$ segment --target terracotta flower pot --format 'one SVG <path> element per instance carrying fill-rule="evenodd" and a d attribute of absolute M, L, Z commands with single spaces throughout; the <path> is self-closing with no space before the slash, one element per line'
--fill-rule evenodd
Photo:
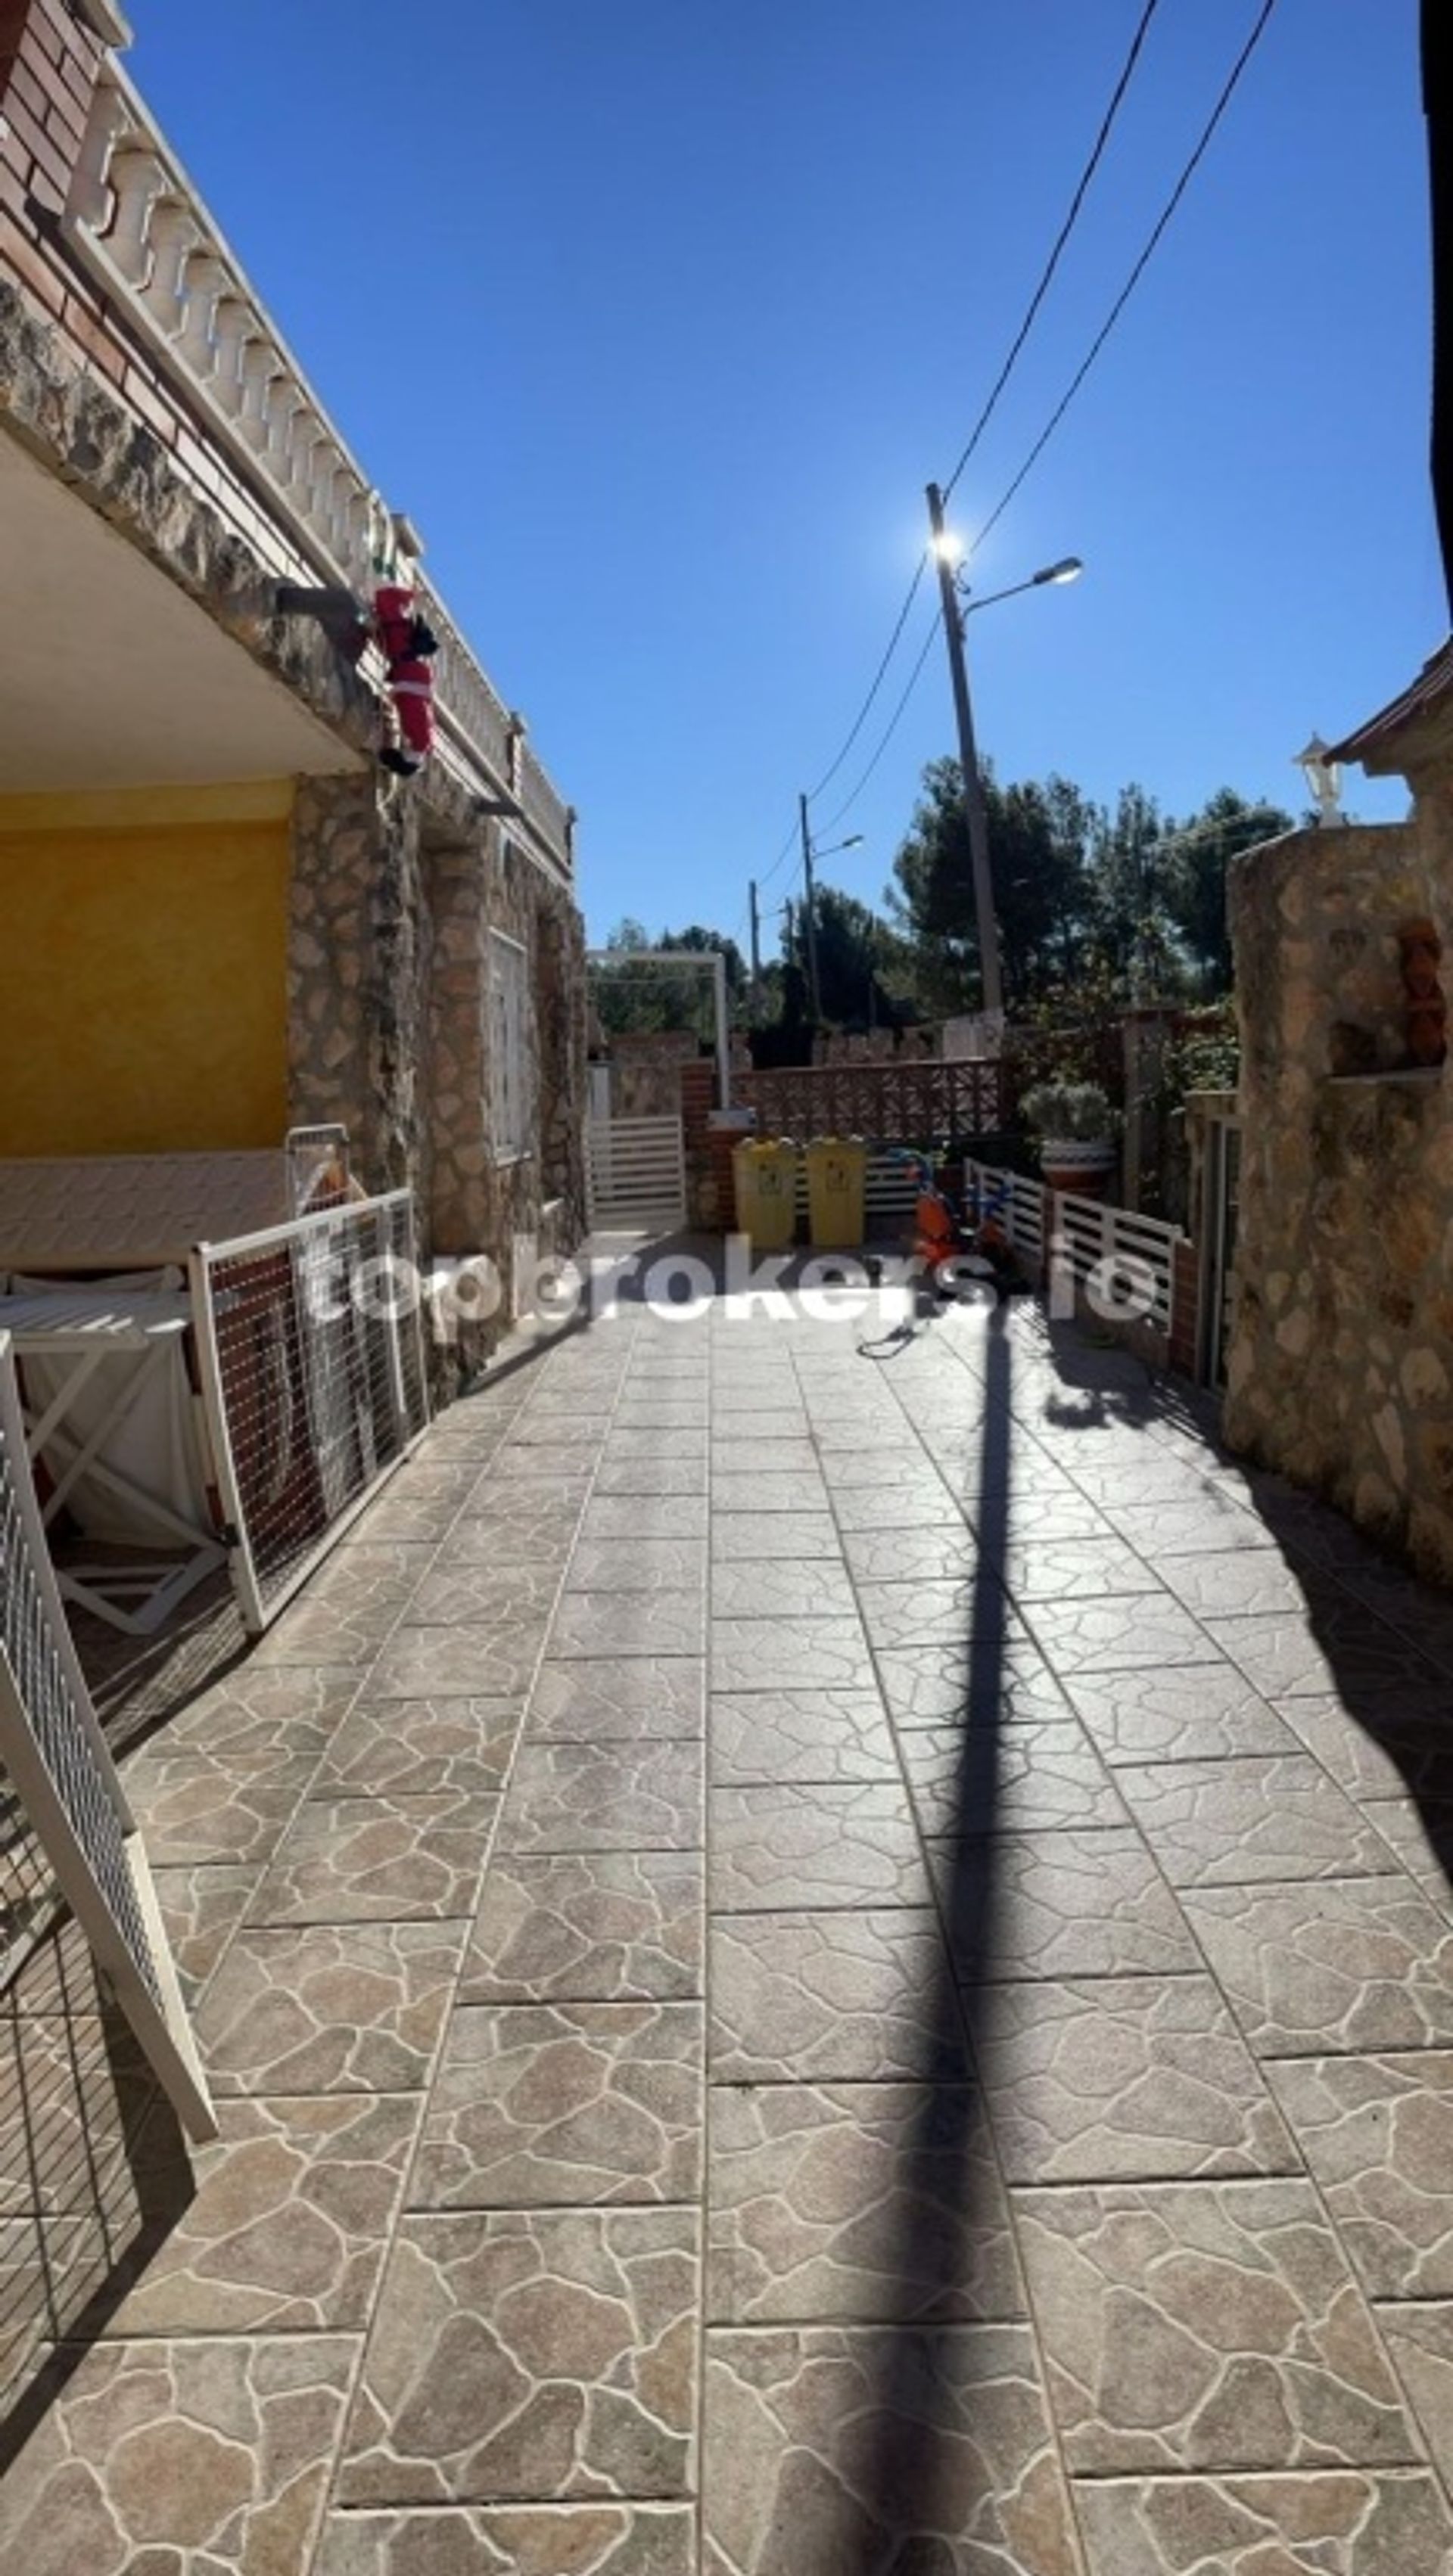
<path fill-rule="evenodd" d="M 1096 1197 L 1103 1194 L 1116 1159 L 1114 1144 L 1108 1139 L 1084 1140 L 1043 1137 L 1039 1148 L 1042 1174 L 1047 1186 L 1057 1193 Z"/>

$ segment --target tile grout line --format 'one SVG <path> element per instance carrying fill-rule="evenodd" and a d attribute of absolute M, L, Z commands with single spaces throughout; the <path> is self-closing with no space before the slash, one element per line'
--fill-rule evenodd
<path fill-rule="evenodd" d="M 316 2569 L 332 2515 L 349 2510 L 338 2498 L 337 2489 L 344 2462 L 348 2432 L 362 2381 L 367 2352 L 378 2321 L 384 2286 L 408 2210 L 408 2195 L 421 2152 L 433 2095 L 454 2019 L 456 1999 L 504 1809 L 506 1795 L 518 1759 L 554 1613 L 553 1605 L 543 1627 L 530 1685 L 523 1695 L 510 1756 L 501 1784 L 474 1885 L 474 1898 L 420 2096 L 420 2112 L 381 2256 L 367 2316 L 359 2335 L 353 2366 L 325 2474 L 307 2564 Z M 445 1530 L 436 1538 L 430 1571 L 467 1512 L 465 1506 L 507 1442 L 506 1433 L 489 1454 Z M 541 1388 L 533 1387 L 510 1419 L 511 1429 L 524 1417 Z M 573 1541 L 554 1596 L 557 1606 L 573 1548 Z M 542 1354 L 542 1366 L 548 1371 L 554 1348 Z M 595 1483 L 592 1470 L 586 1497 Z"/>

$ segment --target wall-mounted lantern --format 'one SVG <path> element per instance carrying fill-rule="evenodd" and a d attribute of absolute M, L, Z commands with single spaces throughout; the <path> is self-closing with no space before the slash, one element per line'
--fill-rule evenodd
<path fill-rule="evenodd" d="M 1343 774 L 1341 765 L 1330 757 L 1329 746 L 1315 732 L 1295 760 L 1303 772 L 1315 809 L 1318 826 L 1342 826 L 1347 821 L 1340 804 Z"/>

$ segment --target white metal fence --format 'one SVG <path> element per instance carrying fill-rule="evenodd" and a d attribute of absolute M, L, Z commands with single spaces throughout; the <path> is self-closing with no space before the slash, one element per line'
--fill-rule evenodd
<path fill-rule="evenodd" d="M 591 1226 L 600 1231 L 636 1231 L 651 1227 L 672 1228 L 683 1226 L 687 1214 L 683 1130 L 679 1115 L 588 1120 L 586 1129 L 588 1202 Z"/>
<path fill-rule="evenodd" d="M 0 1333 L 0 1991 L 10 1985 L 63 1903 L 73 1912 L 148 2058 L 190 2133 L 201 2140 L 215 2134 L 215 2120 L 189 2033 L 141 1843 L 72 1643 L 51 1564 L 32 1479 L 9 1334 Z M 16 2035 L 23 2083 L 27 2017 L 21 2014 Z M 34 2158 L 42 2151 L 34 2134 L 22 2139 Z"/>
<path fill-rule="evenodd" d="M 1039 1181 L 974 1162 L 965 1167 L 972 1213 L 997 1214 L 1015 1251 L 1034 1274 L 1042 1274 L 1055 1247 L 1080 1289 L 1091 1287 L 1110 1307 L 1123 1306 L 1168 1339 L 1174 1317 L 1176 1244 L 1185 1240 L 1176 1227 L 1108 1203 L 1073 1194 L 1050 1194 Z"/>
<path fill-rule="evenodd" d="M 228 1536 L 231 1573 L 244 1621 L 253 1634 L 261 1631 L 428 1424 L 427 1388 L 412 1193 L 403 1191 L 330 1209 L 232 1242 L 202 1246 L 191 1257 L 203 1393 Z"/>

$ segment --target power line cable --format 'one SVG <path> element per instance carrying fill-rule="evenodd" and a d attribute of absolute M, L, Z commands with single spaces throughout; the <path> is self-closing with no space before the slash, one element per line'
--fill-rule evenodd
<path fill-rule="evenodd" d="M 1277 0 L 1264 0 L 1260 13 L 1227 79 L 1203 131 L 1124 286 L 1065 393 L 998 504 L 981 525 L 969 551 L 976 552 L 1012 502 L 1071 405 L 1115 327 L 1171 221 L 1229 105 L 1231 99 L 1273 13 Z"/>
<path fill-rule="evenodd" d="M 833 830 L 851 809 L 868 784 L 892 739 L 916 687 L 941 624 L 941 613 L 936 607 L 916 662 L 891 718 L 867 765 L 847 798 L 823 827 L 825 832 Z"/>
<path fill-rule="evenodd" d="M 814 803 L 841 768 L 859 735 L 877 697 L 908 619 L 929 561 L 926 547 L 919 559 L 903 603 L 869 689 L 856 718 L 834 760 L 808 795 L 809 804 Z"/>
<path fill-rule="evenodd" d="M 978 445 L 1010 379 L 1073 232 L 1131 80 L 1160 0 L 1147 1 L 1088 159 L 1082 171 L 1068 211 L 1012 345 L 967 442 L 942 490 L 946 503 Z"/>

